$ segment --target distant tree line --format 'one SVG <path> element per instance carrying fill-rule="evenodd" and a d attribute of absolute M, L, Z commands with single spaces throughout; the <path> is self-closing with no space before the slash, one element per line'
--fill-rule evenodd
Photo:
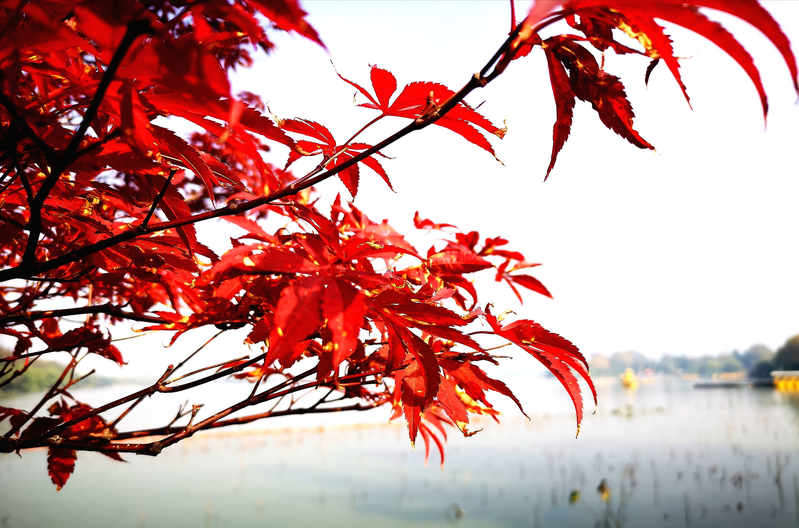
<path fill-rule="evenodd" d="M 630 368 L 637 372 L 642 372 L 648 369 L 658 373 L 669 374 L 697 374 L 701 376 L 710 376 L 714 374 L 746 371 L 750 378 L 762 378 L 769 377 L 771 372 L 777 370 L 799 370 L 799 334 L 787 340 L 785 344 L 775 352 L 765 345 L 757 344 L 752 346 L 744 352 L 737 351 L 713 356 L 708 355 L 699 357 L 664 355 L 660 360 L 654 360 L 634 351 L 613 353 L 609 356 L 595 354 L 590 361 L 591 374 L 595 376 L 618 375 Z"/>
<path fill-rule="evenodd" d="M 786 341 L 771 358 L 765 358 L 754 365 L 752 369 L 748 371 L 750 377 L 757 378 L 769 377 L 771 371 L 799 371 L 799 333 Z"/>
<path fill-rule="evenodd" d="M 46 361 L 39 359 L 30 363 L 25 371 L 25 375 L 16 377 L 8 383 L 0 385 L 0 395 L 5 395 L 21 393 L 43 392 L 51 388 L 63 373 L 65 365 L 55 361 Z M 81 382 L 81 388 L 90 388 L 110 385 L 114 383 L 115 379 L 97 376 L 90 376 Z M 6 357 L 12 353 L 0 347 L 0 357 Z M 66 380 L 60 385 L 63 387 Z"/>

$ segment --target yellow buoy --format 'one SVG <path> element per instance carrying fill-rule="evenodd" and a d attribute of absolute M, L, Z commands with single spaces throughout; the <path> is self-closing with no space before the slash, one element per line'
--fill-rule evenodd
<path fill-rule="evenodd" d="M 639 384 L 634 372 L 631 368 L 627 368 L 621 376 L 621 380 L 622 384 L 625 388 L 633 390 L 638 388 Z"/>

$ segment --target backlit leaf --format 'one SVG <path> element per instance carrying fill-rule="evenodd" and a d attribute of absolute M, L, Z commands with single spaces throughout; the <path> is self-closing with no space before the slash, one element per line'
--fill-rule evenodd
<path fill-rule="evenodd" d="M 575 96 L 586 102 L 590 102 L 603 124 L 639 148 L 655 149 L 654 147 L 641 137 L 633 127 L 633 111 L 620 80 L 601 69 L 591 53 L 568 37 L 556 36 L 544 41 L 548 48 L 566 67 L 569 71 L 571 89 Z"/>
<path fill-rule="evenodd" d="M 383 115 L 416 119 L 428 112 L 435 114 L 437 107 L 442 105 L 455 93 L 442 84 L 427 82 L 415 82 L 405 86 L 394 102 L 390 104 L 390 98 L 396 90 L 397 86 L 396 78 L 390 72 L 372 65 L 371 78 L 376 97 L 358 84 L 338 74 L 341 79 L 354 87 L 370 101 L 359 106 L 380 110 Z M 436 120 L 433 124 L 447 128 L 455 132 L 494 155 L 494 150 L 484 136 L 470 125 L 474 125 L 502 139 L 506 131 L 495 126 L 487 119 L 463 102 L 459 102 L 454 108 L 445 115 Z"/>
<path fill-rule="evenodd" d="M 321 310 L 321 301 L 325 286 L 323 278 L 316 276 L 310 276 L 293 282 L 283 290 L 275 310 L 274 325 L 270 332 L 268 353 L 265 362 L 267 366 L 277 360 L 284 366 L 294 346 L 316 332 L 323 321 Z"/>
<path fill-rule="evenodd" d="M 558 155 L 569 136 L 572 122 L 573 110 L 575 102 L 574 94 L 571 89 L 568 75 L 563 65 L 549 50 L 545 49 L 552 88 L 556 106 L 556 122 L 553 128 L 553 143 L 551 159 L 545 176 L 546 180 L 555 164 Z"/>
<path fill-rule="evenodd" d="M 572 372 L 572 368 L 585 380 L 591 390 L 595 405 L 597 401 L 596 393 L 593 383 L 588 373 L 588 364 L 584 357 L 572 343 L 558 335 L 548 331 L 533 321 L 527 320 L 521 320 L 502 326 L 488 310 L 484 315 L 494 331 L 528 352 L 541 362 L 561 383 L 569 394 L 575 406 L 578 435 L 583 415 L 583 408 L 581 392 L 576 378 Z"/>
<path fill-rule="evenodd" d="M 57 491 L 61 490 L 72 474 L 74 470 L 77 454 L 75 450 L 56 447 L 52 447 L 48 448 L 47 463 L 48 472 L 52 482 L 56 485 Z"/>
<path fill-rule="evenodd" d="M 327 321 L 327 325 L 333 334 L 332 347 L 332 370 L 337 371 L 339 364 L 353 353 L 358 343 L 358 337 L 367 308 L 360 291 L 347 282 L 339 280 L 334 280 L 326 287 L 322 301 L 322 312 Z"/>
<path fill-rule="evenodd" d="M 285 31 L 289 31 L 296 32 L 305 37 L 315 42 L 324 48 L 324 45 L 316 31 L 305 19 L 307 13 L 301 9 L 298 0 L 253 0 L 253 2 L 262 14 L 267 18 L 273 22 L 275 26 Z"/>
<path fill-rule="evenodd" d="M 507 275 L 506 277 L 513 282 L 533 291 L 534 291 L 548 297 L 552 298 L 551 294 L 543 284 L 537 279 L 528 275 Z"/>

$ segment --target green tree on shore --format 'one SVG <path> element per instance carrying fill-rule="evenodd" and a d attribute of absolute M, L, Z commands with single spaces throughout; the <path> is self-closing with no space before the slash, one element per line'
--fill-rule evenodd
<path fill-rule="evenodd" d="M 797 334 L 787 340 L 785 344 L 778 349 L 772 361 L 775 370 L 799 370 L 799 334 Z"/>

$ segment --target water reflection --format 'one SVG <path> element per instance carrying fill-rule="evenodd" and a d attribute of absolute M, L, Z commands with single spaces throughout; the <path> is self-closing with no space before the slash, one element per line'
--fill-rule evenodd
<path fill-rule="evenodd" d="M 325 428 L 291 432 L 243 433 L 232 436 L 201 435 L 165 451 L 158 459 L 129 456 L 130 464 L 121 465 L 101 456 L 81 455 L 74 476 L 58 494 L 45 475 L 45 450 L 3 457 L 0 466 L 0 515 L 8 526 L 146 526 L 292 526 L 537 527 L 552 526 L 595 527 L 688 526 L 707 527 L 796 526 L 799 513 L 799 452 L 799 396 L 770 390 L 736 389 L 699 390 L 681 382 L 642 384 L 636 392 L 624 391 L 618 382 L 598 388 L 601 406 L 597 414 L 586 418 L 579 440 L 574 440 L 574 418 L 567 406 L 557 407 L 565 396 L 554 380 L 543 379 L 517 392 L 533 418 L 530 422 L 508 409 L 501 426 L 483 423 L 484 431 L 468 440 L 450 434 L 445 471 L 440 471 L 432 454 L 430 467 L 424 468 L 422 448 L 412 454 L 404 425 L 358 427 L 330 424 Z M 552 415 L 534 411 L 555 406 Z"/>
<path fill-rule="evenodd" d="M 799 415 L 799 391 L 789 392 L 777 391 L 775 400 L 777 405 L 782 405 L 787 406 L 793 409 L 793 411 Z"/>

